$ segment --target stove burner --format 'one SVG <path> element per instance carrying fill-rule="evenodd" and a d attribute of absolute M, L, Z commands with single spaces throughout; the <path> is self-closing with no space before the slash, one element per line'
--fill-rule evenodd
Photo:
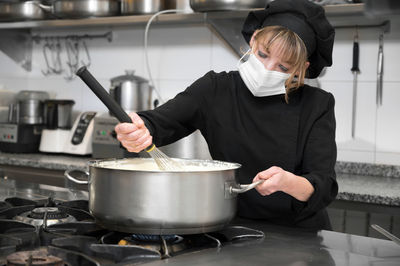
<path fill-rule="evenodd" d="M 38 250 L 34 251 L 23 251 L 10 254 L 12 255 L 7 256 L 7 265 L 18 266 L 32 265 L 37 266 L 35 265 L 57 266 L 61 266 L 65 265 L 65 264 L 61 258 L 55 256 L 49 255 L 48 255 L 47 251 L 43 250 Z"/>
<path fill-rule="evenodd" d="M 41 208 L 36 208 L 32 210 L 30 214 L 28 216 L 29 218 L 38 219 L 44 219 L 44 218 L 47 213 L 47 219 L 63 219 L 68 217 L 68 214 L 59 210 L 58 208 L 54 207 L 39 207 Z"/>
<path fill-rule="evenodd" d="M 164 236 L 157 235 L 139 234 L 134 234 L 130 237 L 135 241 L 148 242 L 155 242 L 160 243 L 162 240 L 163 239 L 168 243 L 174 243 L 182 239 L 183 238 L 177 235 L 162 235 Z"/>
<path fill-rule="evenodd" d="M 60 223 L 65 223 L 76 222 L 76 218 L 62 211 L 56 207 L 40 207 L 38 208 L 34 208 L 33 210 L 25 212 L 19 215 L 14 217 L 14 220 L 20 221 L 26 223 L 36 226 L 40 226 L 44 224 L 47 226 Z"/>
<path fill-rule="evenodd" d="M 7 202 L 1 201 L 0 202 L 0 211 L 3 210 L 10 208 L 12 205 Z"/>

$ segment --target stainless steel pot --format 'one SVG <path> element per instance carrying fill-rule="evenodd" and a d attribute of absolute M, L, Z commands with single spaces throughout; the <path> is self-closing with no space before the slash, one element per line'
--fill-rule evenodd
<path fill-rule="evenodd" d="M 0 2 L 0 21 L 11 21 L 32 20 L 41 20 L 49 18 L 50 14 L 46 12 L 39 6 L 42 1 L 36 1 L 10 2 Z"/>
<path fill-rule="evenodd" d="M 127 15 L 128 14 L 151 14 L 156 13 L 162 10 L 164 10 L 165 5 L 165 1 L 163 0 L 121 0 L 121 14 Z"/>
<path fill-rule="evenodd" d="M 97 17 L 109 16 L 118 15 L 120 8 L 118 0 L 54 0 L 51 5 L 40 5 L 41 8 L 47 11 L 52 13 L 55 17 L 60 18 L 74 18 Z"/>
<path fill-rule="evenodd" d="M 97 160 L 89 163 L 90 172 L 88 181 L 77 180 L 72 175 L 74 170 L 65 171 L 65 176 L 72 181 L 81 184 L 87 183 L 89 187 L 89 209 L 98 223 L 108 229 L 125 232 L 162 235 L 167 234 L 190 234 L 201 233 L 219 230 L 229 223 L 234 216 L 236 211 L 237 194 L 245 192 L 257 186 L 260 182 L 240 186 L 235 179 L 236 169 L 241 168 L 239 164 L 217 161 L 175 159 L 182 163 L 188 165 L 201 165 L 205 167 L 213 167 L 218 166 L 220 170 L 175 172 L 159 171 L 140 171 L 115 169 L 116 165 L 129 164 L 152 158 L 136 158 L 134 159 L 110 160 Z"/>
<path fill-rule="evenodd" d="M 190 5 L 193 10 L 197 12 L 215 11 L 234 10 L 248 9 L 257 8 L 264 8 L 269 1 L 267 0 L 190 0 Z"/>
<path fill-rule="evenodd" d="M 147 80 L 141 77 L 134 75 L 134 71 L 127 70 L 125 75 L 118 76 L 111 79 L 110 95 L 117 101 L 124 111 L 128 113 L 140 111 L 147 110 L 151 109 L 151 105 L 152 89 Z"/>

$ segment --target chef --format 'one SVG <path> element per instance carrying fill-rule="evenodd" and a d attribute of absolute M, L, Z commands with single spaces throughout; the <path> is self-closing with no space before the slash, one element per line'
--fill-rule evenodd
<path fill-rule="evenodd" d="M 315 230 L 331 228 L 326 208 L 336 197 L 338 189 L 334 168 L 336 160 L 334 103 L 333 95 L 319 88 L 304 85 L 304 78 L 317 78 L 324 67 L 332 65 L 332 52 L 334 37 L 334 30 L 327 20 L 323 8 L 307 0 L 275 0 L 267 5 L 266 9 L 250 12 L 245 21 L 242 31 L 244 37 L 250 46 L 250 50 L 238 61 L 238 71 L 216 73 L 211 70 L 174 98 L 153 110 L 130 114 L 133 123 L 120 123 L 115 128 L 118 140 L 128 151 L 139 152 L 153 143 L 157 146 L 167 145 L 188 135 L 199 129 L 207 142 L 212 159 L 239 163 L 243 166 L 238 171 L 238 181 L 244 185 L 261 179 L 266 180 L 251 191 L 238 195 L 238 216 L 242 218 L 264 220 L 271 223 Z"/>

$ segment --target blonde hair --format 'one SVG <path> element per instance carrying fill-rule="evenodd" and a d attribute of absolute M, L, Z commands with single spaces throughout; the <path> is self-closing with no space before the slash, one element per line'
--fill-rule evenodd
<path fill-rule="evenodd" d="M 295 90 L 304 85 L 304 80 L 307 68 L 306 61 L 307 63 L 307 50 L 303 41 L 297 34 L 285 27 L 279 26 L 268 26 L 256 31 L 253 40 L 252 51 L 254 52 L 261 44 L 266 51 L 269 51 L 271 46 L 276 43 L 278 50 L 275 51 L 280 58 L 284 61 L 291 65 L 291 74 L 285 83 L 286 89 L 285 99 L 288 104 L 288 95 L 291 91 Z"/>

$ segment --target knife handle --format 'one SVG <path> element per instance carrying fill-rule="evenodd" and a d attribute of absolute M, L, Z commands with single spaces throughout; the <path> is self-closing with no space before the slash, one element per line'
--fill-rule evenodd
<path fill-rule="evenodd" d="M 360 72 L 359 65 L 359 47 L 358 38 L 355 38 L 354 42 L 353 43 L 353 58 L 351 71 L 354 73 L 355 72 L 359 73 Z"/>
<path fill-rule="evenodd" d="M 383 34 L 381 34 L 379 38 L 379 46 L 378 55 L 377 74 L 377 105 L 380 106 L 382 105 L 383 91 Z"/>

